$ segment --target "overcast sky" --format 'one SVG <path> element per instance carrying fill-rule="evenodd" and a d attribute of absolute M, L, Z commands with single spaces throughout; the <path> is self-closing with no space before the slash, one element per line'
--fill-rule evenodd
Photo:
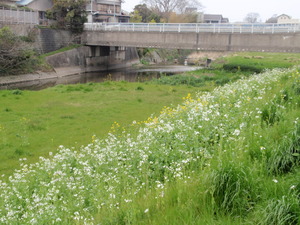
<path fill-rule="evenodd" d="M 248 13 L 254 12 L 259 14 L 262 22 L 264 22 L 275 14 L 279 15 L 282 14 L 286 14 L 290 16 L 295 19 L 300 19 L 300 0 L 199 0 L 204 7 L 204 13 L 209 14 L 221 14 L 225 17 L 229 18 L 229 22 L 236 22 L 243 21 Z M 133 10 L 134 6 L 141 3 L 141 0 L 125 0 L 122 6 L 123 10 L 130 12 Z"/>

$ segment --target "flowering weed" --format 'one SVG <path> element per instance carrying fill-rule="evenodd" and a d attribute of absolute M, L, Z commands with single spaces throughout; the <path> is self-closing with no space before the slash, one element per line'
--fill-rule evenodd
<path fill-rule="evenodd" d="M 227 221 L 244 220 L 255 221 L 247 215 L 256 212 L 261 205 L 267 204 L 266 212 L 273 211 L 277 216 L 282 215 L 280 221 L 295 222 L 295 214 L 290 212 L 291 208 L 300 209 L 296 205 L 286 202 L 283 197 L 278 204 L 269 200 L 268 195 L 259 184 L 259 179 L 274 180 L 266 171 L 266 162 L 275 154 L 272 149 L 277 143 L 284 143 L 285 138 L 277 138 L 276 134 L 286 135 L 294 131 L 299 119 L 295 118 L 299 109 L 295 95 L 289 95 L 290 101 L 276 101 L 276 113 L 281 119 L 267 126 L 261 126 L 263 109 L 275 104 L 274 99 L 292 85 L 299 76 L 295 68 L 288 70 L 273 70 L 217 88 L 212 93 L 199 93 L 194 100 L 189 94 L 182 104 L 173 109 L 167 108 L 163 109 L 160 115 L 138 124 L 133 123 L 137 130 L 131 133 L 120 129 L 117 123 L 113 124 L 112 131 L 105 139 L 92 138 L 92 143 L 79 149 L 65 147 L 61 146 L 57 154 L 51 154 L 46 158 L 42 158 L 35 164 L 27 164 L 22 160 L 22 167 L 11 176 L 8 182 L 0 182 L 0 224 L 138 224 L 142 221 L 152 225 L 152 218 L 158 224 L 168 224 L 165 218 L 174 217 L 175 224 L 209 221 L 213 224 L 214 220 L 227 217 Z M 293 137 L 288 152 L 293 158 L 293 169 L 297 166 L 298 140 Z M 192 207 L 189 211 L 176 214 L 177 209 L 188 210 L 184 203 Z M 282 123 L 287 129 L 279 132 L 276 128 Z M 166 216 L 156 217 L 155 212 L 164 211 Z M 191 181 L 199 176 L 196 184 Z M 265 217 L 264 222 L 274 221 Z M 281 181 L 273 184 L 281 186 Z M 282 206 L 285 212 L 281 214 Z"/>

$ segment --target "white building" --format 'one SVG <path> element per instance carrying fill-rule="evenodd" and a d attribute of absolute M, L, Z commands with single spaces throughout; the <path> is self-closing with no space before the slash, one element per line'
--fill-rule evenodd
<path fill-rule="evenodd" d="M 121 6 L 122 0 L 90 0 L 90 1 L 87 5 L 87 12 L 91 12 L 88 17 L 88 22 L 119 22 L 129 22 L 129 15 L 128 15 L 122 11 Z M 92 19 L 93 16 L 93 21 Z"/>
<path fill-rule="evenodd" d="M 289 16 L 285 14 L 283 14 L 277 17 L 277 23 L 280 24 L 300 24 L 300 19 L 293 19 Z"/>

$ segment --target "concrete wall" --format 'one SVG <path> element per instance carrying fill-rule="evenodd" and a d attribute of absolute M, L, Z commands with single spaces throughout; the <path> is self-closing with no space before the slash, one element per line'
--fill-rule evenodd
<path fill-rule="evenodd" d="M 81 36 L 76 35 L 76 36 L 71 33 L 70 31 L 64 30 L 44 28 L 39 28 L 34 25 L 26 24 L 14 24 L 6 25 L 0 24 L 0 28 L 1 28 L 5 26 L 9 26 L 12 31 L 16 34 L 20 36 L 32 36 L 35 40 L 35 44 L 34 42 L 33 46 L 38 52 L 42 53 L 46 53 L 57 50 L 63 47 L 67 46 L 72 43 L 80 43 Z"/>
<path fill-rule="evenodd" d="M 93 52 L 89 46 L 83 46 L 78 48 L 67 51 L 50 56 L 46 57 L 46 61 L 59 73 L 62 75 L 66 75 L 66 73 L 78 73 L 96 71 L 103 71 L 126 67 L 139 62 L 138 54 L 135 48 L 127 48 L 117 49 L 113 47 L 109 49 L 109 55 L 101 56 L 100 52 L 102 47 L 96 47 L 99 48 L 94 51 L 97 52 L 96 57 Z"/>
<path fill-rule="evenodd" d="M 73 43 L 79 43 L 80 41 L 80 37 L 72 35 L 71 31 L 63 30 L 45 28 L 41 28 L 43 29 L 37 29 L 36 44 L 36 48 L 39 49 L 40 53 L 46 53 L 57 50 L 61 48 L 69 45 Z"/>
<path fill-rule="evenodd" d="M 163 32 L 125 32 L 91 31 L 86 31 L 84 35 L 83 42 L 87 45 L 118 46 L 143 47 L 164 48 L 187 49 L 191 49 L 207 51 L 257 51 L 280 52 L 300 52 L 300 33 L 287 33 L 265 34 L 251 34 L 229 33 L 193 33 Z"/>

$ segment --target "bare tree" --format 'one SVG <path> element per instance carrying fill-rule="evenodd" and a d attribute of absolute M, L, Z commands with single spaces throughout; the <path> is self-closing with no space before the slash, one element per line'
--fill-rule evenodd
<path fill-rule="evenodd" d="M 165 19 L 167 23 L 169 20 L 169 18 L 172 12 L 181 13 L 185 12 L 185 9 L 189 7 L 193 7 L 198 9 L 196 10 L 199 10 L 203 8 L 201 3 L 197 0 L 144 0 L 145 3 L 154 11 L 159 15 Z"/>
<path fill-rule="evenodd" d="M 252 13 L 248 13 L 245 18 L 244 21 L 250 23 L 256 23 L 260 21 L 260 17 L 259 13 L 251 12 Z"/>
<path fill-rule="evenodd" d="M 0 76 L 11 74 L 17 74 L 27 72 L 27 69 L 30 69 L 34 62 L 34 53 L 27 43 L 25 42 L 19 37 L 12 32 L 8 27 L 0 28 Z"/>

